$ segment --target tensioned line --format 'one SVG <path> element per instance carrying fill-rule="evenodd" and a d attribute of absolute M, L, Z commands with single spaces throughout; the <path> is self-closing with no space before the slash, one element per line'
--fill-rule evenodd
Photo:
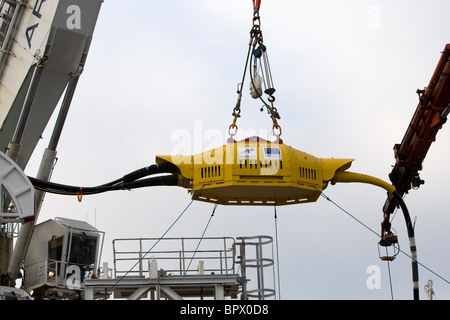
<path fill-rule="evenodd" d="M 379 237 L 382 238 L 380 235 L 368 226 L 358 219 L 336 203 L 322 192 L 320 192 L 320 195 L 332 203 L 342 211 L 344 212 L 360 224 L 370 231 L 375 234 Z M 444 281 L 448 284 L 450 284 L 450 281 L 449 281 L 432 270 L 417 260 L 413 258 L 408 254 L 402 250 L 401 250 L 399 246 L 395 246 L 397 245 L 391 243 L 391 246 L 392 245 L 402 253 L 435 275 Z"/>
<path fill-rule="evenodd" d="M 109 288 L 98 300 L 101 300 L 109 292 L 133 270 L 151 251 L 165 236 L 169 231 L 177 222 L 183 215 L 186 211 L 201 193 L 204 186 L 202 186 L 198 195 L 189 202 L 189 203 L 175 220 L 168 228 L 163 234 L 153 245 L 129 270 L 120 278 L 118 279 L 116 283 Z"/>

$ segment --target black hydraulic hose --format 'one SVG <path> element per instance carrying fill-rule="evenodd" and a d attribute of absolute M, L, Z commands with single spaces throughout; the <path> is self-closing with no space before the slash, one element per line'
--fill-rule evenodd
<path fill-rule="evenodd" d="M 124 190 L 129 190 L 143 187 L 156 186 L 174 186 L 178 184 L 178 175 L 169 175 L 167 176 L 161 176 L 123 183 L 110 186 L 85 187 L 81 187 L 65 185 L 60 184 L 37 179 L 35 178 L 29 177 L 30 181 L 36 189 L 46 192 L 67 195 L 76 195 L 78 194 L 89 195 L 101 193 L 109 191 Z"/>
<path fill-rule="evenodd" d="M 111 186 L 121 182 L 128 182 L 136 180 L 144 177 L 149 175 L 161 173 L 176 173 L 178 169 L 174 164 L 166 162 L 168 163 L 155 164 L 139 169 L 127 174 L 120 178 L 110 182 L 102 185 L 103 186 Z"/>
<path fill-rule="evenodd" d="M 105 192 L 109 191 L 122 190 L 128 190 L 143 187 L 149 186 L 166 185 L 177 185 L 178 181 L 178 175 L 169 175 L 167 176 L 162 176 L 154 177 L 136 181 L 126 182 L 110 186 L 84 187 L 65 185 L 60 184 L 37 179 L 35 178 L 29 177 L 30 181 L 36 189 L 51 193 L 55 193 L 69 195 L 75 195 L 79 193 L 86 194 L 96 194 Z"/>
<path fill-rule="evenodd" d="M 146 167 L 139 169 L 128 174 L 123 177 L 123 181 L 126 182 L 133 181 L 141 178 L 145 176 L 160 173 L 175 173 L 179 170 L 178 169 L 174 164 L 170 163 L 166 162 L 168 163 L 156 164 Z"/>
<path fill-rule="evenodd" d="M 400 206 L 404 215 L 405 220 L 410 244 L 410 248 L 412 261 L 412 266 L 413 288 L 413 294 L 414 300 L 419 300 L 419 282 L 418 277 L 419 279 L 418 267 L 417 254 L 417 250 L 415 242 L 415 237 L 414 230 L 408 210 L 404 201 L 402 197 L 398 191 L 394 191 L 393 194 L 394 197 Z"/>
<path fill-rule="evenodd" d="M 144 179 L 127 183 L 125 183 L 121 185 L 123 190 L 133 189 L 145 187 L 158 186 L 177 186 L 178 184 L 179 178 L 178 180 L 178 175 L 169 175 L 167 176 L 161 176 Z"/>

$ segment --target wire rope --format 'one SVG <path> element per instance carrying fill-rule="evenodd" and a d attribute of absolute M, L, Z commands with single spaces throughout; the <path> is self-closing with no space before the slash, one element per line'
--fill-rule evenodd
<path fill-rule="evenodd" d="M 279 255 L 279 248 L 278 243 L 279 245 L 278 238 L 278 228 L 277 219 L 278 219 L 277 215 L 276 206 L 274 206 L 274 211 L 275 229 L 276 252 L 277 260 L 277 275 L 278 281 L 277 279 L 278 285 L 278 298 L 281 299 L 280 278 L 280 274 Z"/>
<path fill-rule="evenodd" d="M 196 197 L 192 199 L 189 203 L 180 214 L 168 228 L 163 234 L 153 245 L 142 257 L 138 259 L 138 260 L 123 276 L 118 279 L 116 283 L 115 283 L 106 291 L 104 293 L 98 300 L 100 300 L 103 298 L 127 276 L 151 251 L 165 236 L 184 214 L 191 205 L 202 192 L 204 185 L 203 185 L 199 191 L 200 191 Z"/>
<path fill-rule="evenodd" d="M 215 203 L 214 206 L 212 213 L 202 234 L 201 238 L 200 238 L 196 248 L 190 261 L 188 265 L 187 270 L 185 270 L 185 276 L 187 271 L 188 270 L 189 270 L 191 264 L 197 252 L 201 242 L 202 241 L 207 229 L 208 228 L 212 218 L 214 215 L 216 209 L 218 205 L 219 204 Z"/>
<path fill-rule="evenodd" d="M 388 274 L 390 287 L 391 299 L 392 300 L 394 300 L 393 293 L 392 279 L 391 274 L 390 266 L 390 262 L 389 260 L 385 261 L 387 262 Z M 388 255 L 388 251 L 386 246 L 386 255 Z"/>
<path fill-rule="evenodd" d="M 381 238 L 381 236 L 376 232 L 368 226 L 354 216 L 349 212 L 340 206 L 335 202 L 319 190 L 321 196 L 333 204 L 339 209 L 345 213 L 357 222 L 376 235 Z M 409 258 L 415 263 L 416 263 L 424 268 L 448 284 L 450 284 L 450 281 L 446 279 L 445 278 L 434 271 L 420 262 L 418 260 L 407 253 L 394 244 L 392 244 L 398 251 L 402 253 Z"/>

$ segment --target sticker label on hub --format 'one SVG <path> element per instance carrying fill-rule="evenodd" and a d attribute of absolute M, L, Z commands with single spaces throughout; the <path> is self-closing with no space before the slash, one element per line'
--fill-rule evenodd
<path fill-rule="evenodd" d="M 266 147 L 264 149 L 264 159 L 279 160 L 281 160 L 282 159 L 281 150 L 280 148 Z"/>
<path fill-rule="evenodd" d="M 257 159 L 257 149 L 253 147 L 238 147 L 239 160 L 240 159 Z"/>

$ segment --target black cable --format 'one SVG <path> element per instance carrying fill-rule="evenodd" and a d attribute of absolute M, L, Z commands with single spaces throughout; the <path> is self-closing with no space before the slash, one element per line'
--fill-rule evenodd
<path fill-rule="evenodd" d="M 111 186 L 84 187 L 80 187 L 60 184 L 41 180 L 30 177 L 29 178 L 35 189 L 50 193 L 66 195 L 75 195 L 79 194 L 84 195 L 89 195 L 102 193 L 110 191 L 123 190 L 129 190 L 143 187 L 158 186 L 176 186 L 178 183 L 178 175 L 169 175 L 167 176 L 161 176 L 149 178 L 141 180 L 123 183 Z"/>
<path fill-rule="evenodd" d="M 149 175 L 160 173 L 176 173 L 178 169 L 174 164 L 166 162 L 168 163 L 154 164 L 134 171 L 128 174 L 127 174 L 120 178 L 110 182 L 101 186 L 111 186 L 121 182 L 128 182 L 136 180 Z"/>
<path fill-rule="evenodd" d="M 238 100 L 237 100 L 235 108 L 233 110 L 233 114 L 232 114 L 235 118 L 234 122 L 238 118 L 236 117 L 240 117 L 240 108 L 242 92 L 245 79 L 245 76 L 247 71 L 249 59 L 250 55 L 251 55 L 252 49 L 253 38 L 251 36 L 251 40 L 249 42 L 249 46 L 246 59 L 244 70 L 241 83 L 240 84 L 240 88 L 238 88 Z"/>
<path fill-rule="evenodd" d="M 245 79 L 245 77 L 248 67 L 250 54 L 252 53 L 252 47 L 253 39 L 252 37 L 249 43 L 249 48 L 247 53 L 246 62 L 244 68 L 244 70 L 241 83 L 241 88 L 240 86 L 239 93 L 241 93 L 242 92 Z"/>
<path fill-rule="evenodd" d="M 177 167 L 170 163 L 164 163 L 162 164 L 157 164 L 139 169 L 111 182 L 99 186 L 91 187 L 85 187 L 66 185 L 47 181 L 38 179 L 32 177 L 28 177 L 30 181 L 36 189 L 46 192 L 67 195 L 76 195 L 80 194 L 85 195 L 103 193 L 103 192 L 119 190 L 129 190 L 143 187 L 156 186 L 173 186 L 178 184 Z M 162 173 L 172 173 L 169 175 L 154 177 L 138 180 L 141 178 L 155 174 L 160 174 Z"/>

